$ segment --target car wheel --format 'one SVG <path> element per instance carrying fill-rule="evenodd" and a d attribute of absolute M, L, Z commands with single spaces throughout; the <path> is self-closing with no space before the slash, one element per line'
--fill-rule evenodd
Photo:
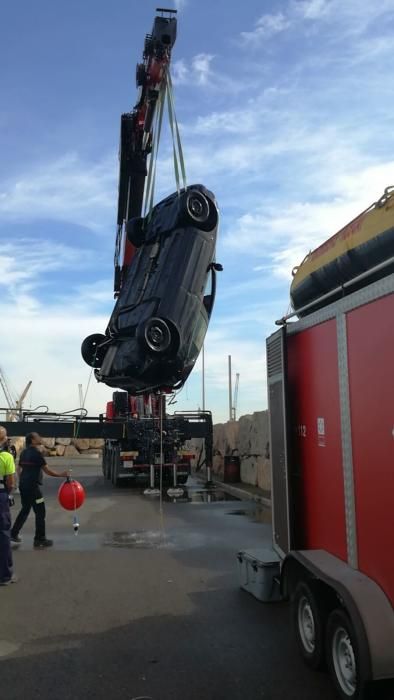
<path fill-rule="evenodd" d="M 153 317 L 146 322 L 143 329 L 143 339 L 149 350 L 156 354 L 163 354 L 170 348 L 172 341 L 172 335 L 169 327 L 163 319 Z"/>
<path fill-rule="evenodd" d="M 100 367 L 105 353 L 102 348 L 98 347 L 107 340 L 106 336 L 102 334 L 93 334 L 84 339 L 81 348 L 81 353 L 84 360 L 89 366 L 97 368 Z"/>
<path fill-rule="evenodd" d="M 196 223 L 200 225 L 205 223 L 208 221 L 210 213 L 210 208 L 208 200 L 203 194 L 196 190 L 192 190 L 187 193 L 185 205 L 186 214 L 191 223 Z"/>
<path fill-rule="evenodd" d="M 303 657 L 308 666 L 316 670 L 325 666 L 325 627 L 327 615 L 326 613 L 323 599 L 319 599 L 312 582 L 300 581 L 296 588 L 293 603 L 293 619 L 297 643 Z"/>
<path fill-rule="evenodd" d="M 337 609 L 330 614 L 327 625 L 326 643 L 327 653 L 327 661 L 332 679 L 339 695 L 344 700 L 365 700 L 367 696 L 367 691 L 365 682 L 361 674 L 360 660 L 356 636 L 351 622 L 346 612 L 341 609 Z"/>

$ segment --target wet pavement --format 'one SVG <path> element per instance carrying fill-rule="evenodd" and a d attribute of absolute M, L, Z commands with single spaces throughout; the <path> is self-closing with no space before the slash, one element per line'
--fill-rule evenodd
<path fill-rule="evenodd" d="M 327 676 L 309 671 L 298 657 L 289 628 L 289 610 L 287 604 L 262 604 L 238 588 L 236 553 L 240 550 L 270 545 L 271 532 L 267 511 L 253 502 L 236 501 L 217 489 L 206 491 L 199 482 L 191 482 L 180 498 L 146 496 L 126 485 L 118 491 L 102 479 L 96 460 L 74 463 L 74 476 L 84 484 L 87 494 L 86 503 L 78 513 L 80 528 L 78 536 L 73 534 L 72 513 L 60 509 L 55 498 L 60 481 L 46 478 L 44 487 L 47 505 L 48 535 L 55 539 L 54 549 L 34 552 L 32 515 L 23 533 L 23 544 L 15 553 L 15 567 L 21 581 L 0 591 L 0 663 L 4 663 L 2 678 L 7 680 L 6 699 L 83 700 L 88 697 L 100 700 L 148 698 L 155 700 L 316 700 L 334 700 L 335 696 Z"/>

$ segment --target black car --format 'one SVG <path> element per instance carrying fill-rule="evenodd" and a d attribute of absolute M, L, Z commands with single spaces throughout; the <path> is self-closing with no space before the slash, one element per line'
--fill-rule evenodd
<path fill-rule="evenodd" d="M 96 379 L 112 387 L 119 387 L 135 394 L 162 389 L 178 389 L 184 384 L 196 361 L 203 344 L 214 303 L 216 288 L 216 271 L 222 269 L 214 260 L 219 216 L 215 196 L 202 185 L 192 185 L 179 193 L 174 193 L 155 206 L 149 217 L 129 220 L 126 234 L 137 250 L 119 295 L 105 334 L 95 334 L 86 338 L 82 345 L 82 355 L 87 364 L 94 367 Z"/>

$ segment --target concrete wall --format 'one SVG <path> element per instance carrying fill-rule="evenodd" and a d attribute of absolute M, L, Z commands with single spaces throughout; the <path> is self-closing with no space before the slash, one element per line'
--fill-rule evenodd
<path fill-rule="evenodd" d="M 255 486 L 269 492 L 271 487 L 270 478 L 268 411 L 262 411 L 243 416 L 236 422 L 230 422 L 214 425 L 214 438 L 213 445 L 214 449 L 213 470 L 218 476 L 223 476 L 224 456 L 236 455 L 240 456 L 241 472 L 241 482 Z"/>

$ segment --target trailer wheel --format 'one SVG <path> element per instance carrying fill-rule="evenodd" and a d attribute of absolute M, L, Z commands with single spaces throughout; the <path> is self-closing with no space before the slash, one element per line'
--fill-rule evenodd
<path fill-rule="evenodd" d="M 340 697 L 344 700 L 366 700 L 367 694 L 365 681 L 361 675 L 360 660 L 356 635 L 351 622 L 346 612 L 340 608 L 331 612 L 328 620 L 326 637 L 327 659 L 331 677 L 338 692 Z"/>
<path fill-rule="evenodd" d="M 319 598 L 314 589 L 312 582 L 308 582 L 300 581 L 296 588 L 293 601 L 293 617 L 297 642 L 302 655 L 307 665 L 316 670 L 325 667 L 325 627 L 327 614 L 323 598 Z"/>

